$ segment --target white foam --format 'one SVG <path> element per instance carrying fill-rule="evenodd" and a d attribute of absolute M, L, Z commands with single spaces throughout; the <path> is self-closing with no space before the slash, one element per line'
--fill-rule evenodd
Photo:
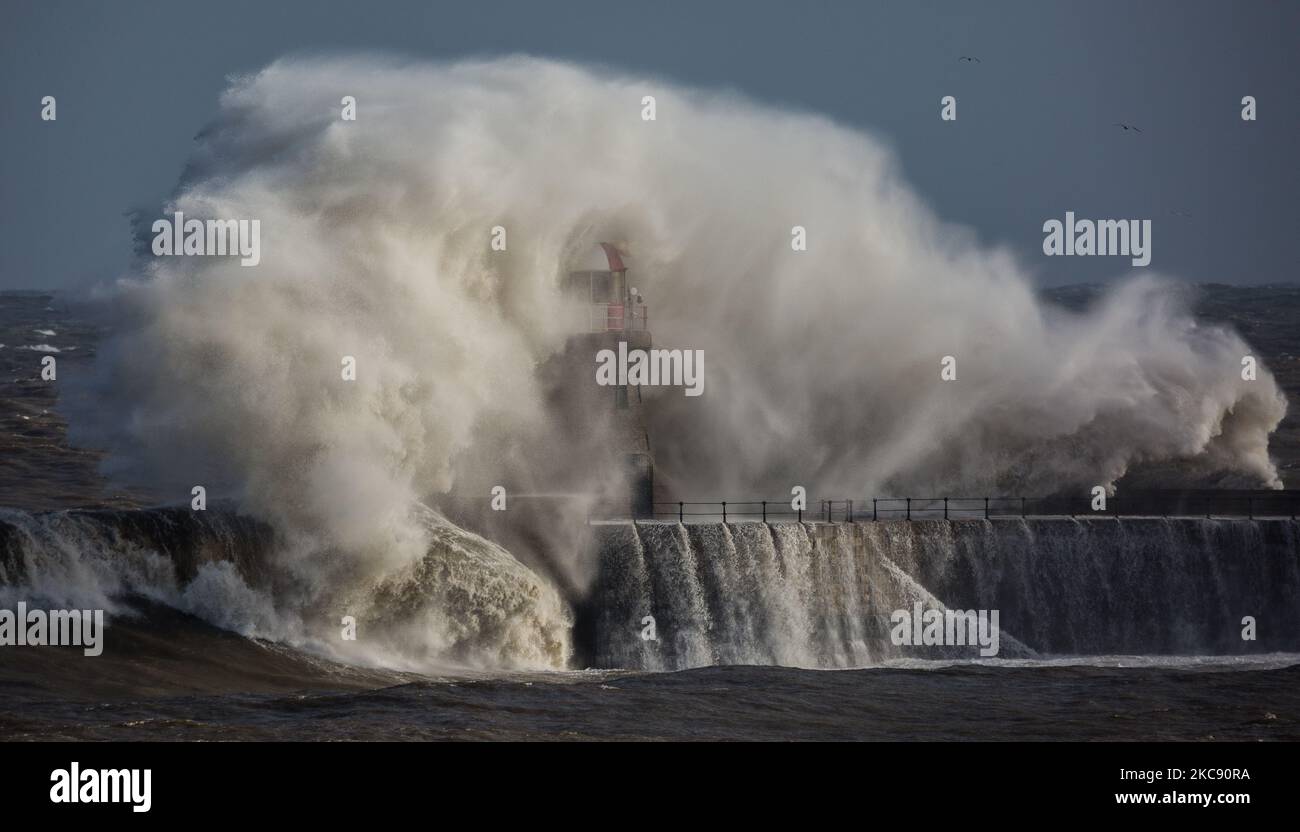
<path fill-rule="evenodd" d="M 259 219 L 268 231 L 258 267 L 244 268 L 231 258 L 156 258 L 120 292 L 122 334 L 100 352 L 105 388 L 72 430 L 100 424 L 108 436 L 73 435 L 114 449 L 110 467 L 152 483 L 220 483 L 293 542 L 283 557 L 309 587 L 380 583 L 424 562 L 432 536 L 413 511 L 422 495 L 455 490 L 467 478 L 524 473 L 546 486 L 546 468 L 512 462 L 529 449 L 562 447 L 535 369 L 563 349 L 573 330 L 557 287 L 573 260 L 599 240 L 627 241 L 636 282 L 654 311 L 656 343 L 710 354 L 705 396 L 651 398 L 650 428 L 660 469 L 682 487 L 721 493 L 783 493 L 805 476 L 834 494 L 1007 489 L 1033 493 L 1114 481 L 1135 460 L 1193 459 L 1265 483 L 1280 484 L 1266 445 L 1286 406 L 1269 371 L 1246 383 L 1237 372 L 1247 347 L 1236 334 L 1199 324 L 1160 280 L 1132 280 L 1089 315 L 1071 315 L 1040 304 L 1026 269 L 1008 252 L 981 246 L 968 231 L 942 223 L 899 178 L 897 162 L 876 139 L 817 117 L 765 108 L 733 96 L 680 89 L 662 81 L 525 58 L 433 65 L 374 59 L 284 59 L 231 85 L 164 214 Z M 340 88 L 363 103 L 356 123 L 337 118 Z M 958 357 L 958 382 L 939 382 L 940 358 Z M 507 252 L 489 250 L 492 227 L 510 231 Z M 639 101 L 655 94 L 659 120 L 641 121 Z M 807 227 L 808 251 L 791 251 L 793 225 Z M 356 381 L 339 378 L 343 356 L 356 358 Z"/>

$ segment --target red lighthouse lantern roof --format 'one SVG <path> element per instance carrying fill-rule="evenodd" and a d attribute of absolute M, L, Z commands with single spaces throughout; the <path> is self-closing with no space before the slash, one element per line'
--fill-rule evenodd
<path fill-rule="evenodd" d="M 616 272 L 625 271 L 627 267 L 623 260 L 623 254 L 614 244 L 602 242 L 590 247 L 578 262 L 573 264 L 572 268 L 576 271 L 589 272 Z"/>
<path fill-rule="evenodd" d="M 621 254 L 617 247 L 610 243 L 603 242 L 599 244 L 605 253 L 610 271 L 625 271 L 626 267 L 623 262 Z"/>

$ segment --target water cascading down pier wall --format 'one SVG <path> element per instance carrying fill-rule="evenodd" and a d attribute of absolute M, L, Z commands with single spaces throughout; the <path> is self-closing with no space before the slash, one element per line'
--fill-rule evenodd
<path fill-rule="evenodd" d="M 1300 650 L 1300 523 L 1294 520 L 1162 518 L 1086 519 L 926 520 L 847 523 L 752 522 L 730 523 L 623 522 L 592 525 L 600 570 L 588 596 L 578 605 L 576 637 L 580 663 L 595 667 L 670 669 L 723 664 L 755 664 L 829 668 L 863 666 L 898 657 L 945 658 L 977 656 L 977 648 L 894 646 L 890 639 L 890 614 L 899 609 L 999 610 L 1002 658 L 1084 655 L 1241 655 Z M 1256 640 L 1242 640 L 1244 616 L 1256 620 Z M 647 639 L 646 616 L 653 616 L 653 639 Z"/>

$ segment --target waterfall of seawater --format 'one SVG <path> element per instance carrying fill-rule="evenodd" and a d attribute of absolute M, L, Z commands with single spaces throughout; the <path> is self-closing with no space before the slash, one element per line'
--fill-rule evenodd
<path fill-rule="evenodd" d="M 170 507 L 140 510 L 79 510 L 31 513 L 0 508 L 0 607 L 9 608 L 21 600 L 46 608 L 105 609 L 109 615 L 109 650 L 114 616 L 131 617 L 140 598 L 185 612 L 223 629 L 301 648 L 345 662 L 424 671 L 467 668 L 562 669 L 570 664 L 571 613 L 558 592 L 496 544 L 452 524 L 427 509 L 420 516 L 429 538 L 423 559 L 378 578 L 366 573 L 360 580 L 341 567 L 332 582 L 323 580 L 305 590 L 298 575 L 281 568 L 288 545 L 267 524 L 222 508 L 200 511 Z M 342 616 L 359 621 L 364 635 L 356 640 L 339 638 Z M 671 569 L 666 565 L 648 571 L 657 581 Z M 348 565 L 350 552 L 336 551 L 338 565 Z M 635 594 L 617 603 L 635 605 Z M 687 650 L 681 656 L 696 661 Z"/>
<path fill-rule="evenodd" d="M 948 658 L 977 656 L 977 648 L 895 646 L 890 640 L 891 614 L 897 610 L 999 610 L 1002 657 L 1122 654 L 1240 654 L 1300 649 L 1300 524 L 1287 520 L 1131 519 L 926 520 L 848 524 L 647 522 L 595 526 L 601 569 L 581 615 L 590 621 L 589 663 L 595 666 L 670 669 L 716 664 L 758 664 L 832 668 L 861 666 L 896 657 Z M 1242 639 L 1245 616 L 1255 618 L 1256 640 Z"/>

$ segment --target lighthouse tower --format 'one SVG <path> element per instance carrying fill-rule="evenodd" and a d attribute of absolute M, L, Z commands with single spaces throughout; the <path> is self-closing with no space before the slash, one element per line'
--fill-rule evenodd
<path fill-rule="evenodd" d="M 518 466 L 503 477 L 491 463 L 473 467 L 490 478 L 466 487 L 462 497 L 447 495 L 438 503 L 451 520 L 502 545 L 529 566 L 547 575 L 575 599 L 585 590 L 577 583 L 568 551 L 579 542 L 591 518 L 651 519 L 654 515 L 654 465 L 639 386 L 602 386 L 596 381 L 597 355 L 606 348 L 617 353 L 621 341 L 630 349 L 651 349 L 648 308 L 631 280 L 626 254 L 615 244 L 601 243 L 581 253 L 561 276 L 562 312 L 568 332 L 563 349 L 544 360 L 536 371 L 549 419 L 546 442 L 512 447 L 510 465 Z M 499 484 L 509 496 L 508 510 L 496 510 L 486 495 Z"/>
<path fill-rule="evenodd" d="M 649 311 L 639 290 L 630 283 L 625 254 L 613 243 L 602 242 L 592 247 L 565 277 L 563 292 L 573 314 L 575 332 L 568 341 L 562 363 L 571 395 L 566 397 L 566 414 L 575 430 L 596 439 L 586 447 L 590 463 L 610 473 L 608 477 L 600 477 L 606 498 L 600 508 L 608 514 L 644 519 L 653 518 L 653 460 L 644 416 L 641 388 L 633 385 L 599 386 L 595 379 L 596 356 L 604 348 L 618 352 L 620 342 L 626 342 L 627 350 L 650 349 Z"/>

